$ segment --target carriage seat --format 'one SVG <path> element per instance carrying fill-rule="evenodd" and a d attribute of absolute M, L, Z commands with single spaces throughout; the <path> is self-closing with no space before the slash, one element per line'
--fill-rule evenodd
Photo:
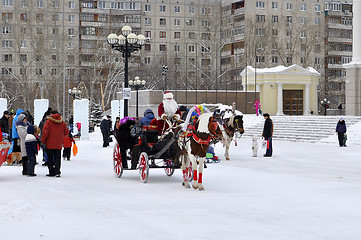
<path fill-rule="evenodd" d="M 158 133 L 157 126 L 155 125 L 146 125 L 148 126 L 143 126 L 143 129 L 144 137 L 148 145 L 149 146 L 151 147 L 155 145 L 158 141 Z"/>

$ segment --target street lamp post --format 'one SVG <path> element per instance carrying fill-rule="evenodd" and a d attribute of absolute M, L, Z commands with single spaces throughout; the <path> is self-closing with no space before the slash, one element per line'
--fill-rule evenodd
<path fill-rule="evenodd" d="M 165 65 L 163 65 L 162 69 L 163 83 L 163 92 L 167 91 L 166 90 L 166 74 L 168 70 L 168 67 Z"/>
<path fill-rule="evenodd" d="M 76 98 L 77 100 L 77 95 L 80 96 L 81 92 L 82 94 L 81 90 L 75 87 L 71 89 L 68 89 L 69 96 L 70 95 L 71 95 L 73 99 L 73 102 Z M 73 108 L 72 110 L 74 110 Z"/>
<path fill-rule="evenodd" d="M 327 100 L 327 98 L 324 98 L 324 100 L 321 100 L 321 104 L 324 108 L 325 113 L 324 114 L 326 117 L 327 113 L 327 108 L 329 107 L 330 101 Z"/>
<path fill-rule="evenodd" d="M 136 117 L 139 118 L 138 105 L 139 107 L 138 102 L 138 92 L 140 88 L 146 84 L 146 81 L 144 80 L 140 80 L 138 76 L 136 76 L 134 80 L 135 81 L 130 80 L 129 83 L 130 86 L 134 86 L 134 87 L 136 90 Z"/>
<path fill-rule="evenodd" d="M 146 41 L 146 39 L 144 35 L 139 35 L 137 36 L 136 34 L 132 33 L 132 28 L 129 26 L 124 26 L 121 31 L 121 35 L 117 36 L 116 34 L 109 34 L 107 38 L 108 43 L 110 44 L 112 48 L 120 52 L 122 52 L 122 55 L 125 60 L 124 86 L 123 92 L 128 86 L 128 61 L 132 52 L 136 51 L 142 48 Z M 128 116 L 128 99 L 124 99 L 124 117 Z"/>

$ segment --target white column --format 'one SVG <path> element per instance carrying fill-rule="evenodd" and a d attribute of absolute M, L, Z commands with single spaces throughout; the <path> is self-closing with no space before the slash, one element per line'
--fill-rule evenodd
<path fill-rule="evenodd" d="M 258 84 L 256 84 L 255 88 L 256 86 L 256 92 L 260 92 L 260 85 Z"/>
<path fill-rule="evenodd" d="M 283 84 L 281 83 L 277 83 L 278 87 L 277 104 L 277 111 L 276 115 L 284 115 L 283 110 Z"/>
<path fill-rule="evenodd" d="M 79 100 L 77 99 L 73 101 L 74 111 L 74 133 L 78 132 L 76 128 L 76 123 L 80 123 L 81 125 L 81 140 L 89 140 L 89 100 L 87 99 L 81 99 Z"/>
<path fill-rule="evenodd" d="M 353 49 L 352 54 L 353 58 L 351 63 L 357 64 L 361 64 L 361 27 L 357 24 L 361 23 L 361 0 L 353 0 L 353 11 L 352 9 L 353 17 L 353 21 L 352 19 L 353 25 L 353 42 L 352 47 Z"/>
<path fill-rule="evenodd" d="M 1 118 L 3 116 L 3 112 L 9 109 L 6 108 L 8 108 L 7 103 L 7 99 L 5 98 L 0 98 L 0 112 L 1 116 L 0 114 Z"/>
<path fill-rule="evenodd" d="M 304 111 L 303 115 L 310 115 L 310 85 L 308 82 L 306 85 L 305 83 L 305 87 L 304 102 Z"/>
<path fill-rule="evenodd" d="M 47 99 L 35 99 L 34 102 L 34 124 L 38 126 L 39 126 L 41 120 L 44 115 L 44 113 L 48 110 L 49 104 L 49 100 Z M 64 118 L 64 113 L 62 113 L 63 115 Z M 63 119 L 64 121 L 66 120 L 64 119 Z"/>

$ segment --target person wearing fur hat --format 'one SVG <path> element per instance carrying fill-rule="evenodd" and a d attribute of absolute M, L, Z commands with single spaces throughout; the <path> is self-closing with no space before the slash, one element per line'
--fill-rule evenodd
<path fill-rule="evenodd" d="M 181 111 L 179 110 L 177 102 L 174 100 L 173 95 L 172 93 L 168 91 L 169 92 L 165 92 L 163 96 L 163 100 L 158 107 L 158 117 L 157 121 L 158 129 L 159 133 L 161 134 L 170 127 L 166 121 L 166 120 L 173 121 L 171 120 L 176 120 L 176 121 L 180 120 L 181 115 Z"/>
<path fill-rule="evenodd" d="M 22 160 L 22 167 L 23 165 L 22 175 L 27 175 L 28 173 L 28 160 L 25 143 L 25 139 L 27 134 L 27 129 L 30 124 L 28 123 L 26 115 L 23 113 L 21 113 L 18 117 L 16 122 L 15 123 L 16 130 L 20 141 L 20 145 Z"/>
<path fill-rule="evenodd" d="M 61 163 L 61 152 L 63 140 L 64 136 L 69 136 L 69 130 L 62 118 L 62 117 L 56 110 L 52 110 L 50 115 L 47 119 L 44 125 L 41 138 L 41 142 L 46 145 L 48 160 L 53 159 L 55 165 L 51 164 L 49 160 L 47 165 L 50 173 L 46 176 L 52 177 L 57 176 L 55 177 L 60 177 L 61 171 L 60 173 Z"/>

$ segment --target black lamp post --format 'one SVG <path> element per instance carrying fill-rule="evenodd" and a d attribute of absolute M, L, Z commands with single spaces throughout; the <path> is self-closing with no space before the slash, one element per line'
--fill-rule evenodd
<path fill-rule="evenodd" d="M 167 91 L 166 90 L 166 74 L 168 70 L 168 67 L 165 65 L 164 64 L 162 68 L 163 82 L 163 92 Z"/>
<path fill-rule="evenodd" d="M 137 51 L 137 50 L 142 48 L 146 41 L 146 39 L 143 35 L 139 35 L 137 36 L 136 34 L 132 33 L 132 28 L 129 26 L 124 26 L 121 31 L 121 35 L 117 36 L 116 34 L 109 34 L 107 38 L 108 42 L 111 46 L 114 49 L 122 53 L 123 58 L 125 58 L 125 64 L 124 85 L 124 89 L 129 87 L 128 86 L 128 59 L 129 59 L 132 52 Z M 124 117 L 128 116 L 128 99 L 124 99 Z"/>
<path fill-rule="evenodd" d="M 325 100 L 321 100 L 321 104 L 324 108 L 325 113 L 324 114 L 326 117 L 327 113 L 327 108 L 329 107 L 330 101 L 327 100 L 327 98 L 323 99 Z"/>
<path fill-rule="evenodd" d="M 143 80 L 141 81 L 137 75 L 134 80 L 135 81 L 130 80 L 129 83 L 130 86 L 134 86 L 134 87 L 136 90 L 136 117 L 139 118 L 138 105 L 139 107 L 138 102 L 138 90 L 147 83 L 145 82 L 147 81 Z"/>

